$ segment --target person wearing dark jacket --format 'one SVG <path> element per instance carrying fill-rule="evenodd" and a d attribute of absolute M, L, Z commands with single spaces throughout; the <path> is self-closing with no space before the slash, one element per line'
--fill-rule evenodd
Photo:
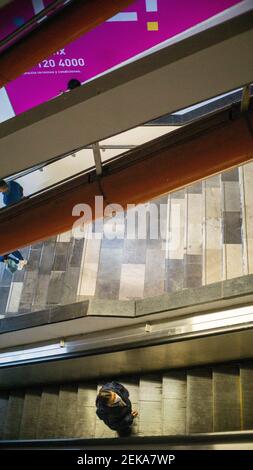
<path fill-rule="evenodd" d="M 132 405 L 129 396 L 129 392 L 122 384 L 115 382 L 104 384 L 101 388 L 96 399 L 96 408 L 97 406 L 96 414 L 109 428 L 116 431 L 121 435 L 129 435 L 131 431 L 131 426 L 135 417 L 138 415 L 138 411 L 132 411 Z"/>
<path fill-rule="evenodd" d="M 5 206 L 8 206 L 16 203 L 20 201 L 23 197 L 23 188 L 20 184 L 15 181 L 6 182 L 5 180 L 0 180 L 0 190 L 3 194 L 3 202 Z"/>

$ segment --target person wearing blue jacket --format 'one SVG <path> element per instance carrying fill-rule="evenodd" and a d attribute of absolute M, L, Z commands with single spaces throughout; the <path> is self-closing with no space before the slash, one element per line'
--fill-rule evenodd
<path fill-rule="evenodd" d="M 129 396 L 129 392 L 122 384 L 115 382 L 110 382 L 102 386 L 96 399 L 96 408 L 97 406 L 96 415 L 111 429 L 117 431 L 120 436 L 125 436 L 131 434 L 131 426 L 135 417 L 138 415 L 138 411 L 132 411 L 132 405 Z"/>
<path fill-rule="evenodd" d="M 18 202 L 23 198 L 23 188 L 20 184 L 15 181 L 6 182 L 5 180 L 0 180 L 0 192 L 3 193 L 3 202 L 5 206 L 9 206 Z"/>

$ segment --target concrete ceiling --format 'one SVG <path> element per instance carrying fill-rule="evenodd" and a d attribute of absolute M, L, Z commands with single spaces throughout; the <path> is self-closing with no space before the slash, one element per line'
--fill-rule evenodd
<path fill-rule="evenodd" d="M 59 97 L 1 125 L 0 130 L 0 177 L 14 174 L 24 169 L 46 161 L 89 144 L 106 138 L 166 114 L 239 87 L 253 81 L 252 49 L 253 45 L 253 15 L 252 10 L 240 16 L 184 39 L 113 72 Z"/>

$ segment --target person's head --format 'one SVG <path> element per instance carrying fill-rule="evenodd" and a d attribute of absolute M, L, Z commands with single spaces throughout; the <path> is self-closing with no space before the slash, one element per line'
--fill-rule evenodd
<path fill-rule="evenodd" d="M 99 392 L 98 397 L 101 402 L 103 405 L 111 407 L 116 405 L 125 406 L 125 404 L 119 396 L 114 392 L 110 390 L 102 390 L 102 388 Z"/>
<path fill-rule="evenodd" d="M 3 180 L 0 180 L 0 192 L 7 192 L 9 188 L 8 189 L 8 185 L 5 180 L 1 179 Z"/>
<path fill-rule="evenodd" d="M 79 80 L 75 79 L 71 79 L 70 81 L 69 79 L 68 86 L 68 90 L 72 90 L 77 87 L 81 86 L 81 82 Z"/>

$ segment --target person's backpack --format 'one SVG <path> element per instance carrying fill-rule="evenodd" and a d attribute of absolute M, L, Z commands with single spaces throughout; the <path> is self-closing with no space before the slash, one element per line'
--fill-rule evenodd
<path fill-rule="evenodd" d="M 17 271 L 18 267 L 18 265 L 13 259 L 9 258 L 8 257 L 7 264 L 7 268 L 11 273 L 15 273 Z"/>

